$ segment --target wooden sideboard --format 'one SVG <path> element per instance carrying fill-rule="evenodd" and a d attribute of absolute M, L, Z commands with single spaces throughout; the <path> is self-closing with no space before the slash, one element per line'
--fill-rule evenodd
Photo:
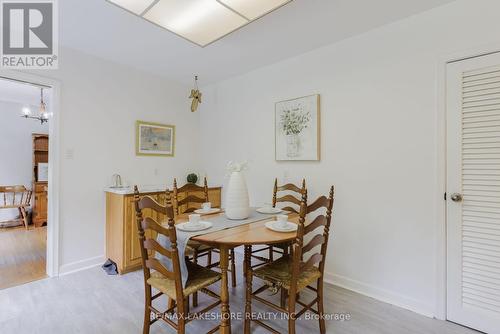
<path fill-rule="evenodd" d="M 33 188 L 33 197 L 32 206 L 33 204 L 32 219 L 35 227 L 39 227 L 47 223 L 48 213 L 47 207 L 48 201 L 48 182 L 45 180 L 39 180 L 38 175 L 39 163 L 48 163 L 49 149 L 49 136 L 46 134 L 32 134 L 33 158 L 32 170 Z"/>
<path fill-rule="evenodd" d="M 134 198 L 134 194 L 121 194 L 110 192 L 106 192 L 106 256 L 117 264 L 117 267 L 120 274 L 136 270 L 141 268 L 141 257 L 135 215 Z M 209 199 L 213 207 L 221 207 L 221 187 L 211 187 L 209 190 Z M 164 204 L 166 195 L 165 192 L 147 192 L 140 195 L 143 196 L 151 196 L 160 203 Z M 150 212 L 145 212 L 145 216 L 148 215 L 159 222 L 163 222 L 166 218 L 161 215 L 153 214 Z M 195 194 L 198 196 L 204 196 L 201 194 Z"/>

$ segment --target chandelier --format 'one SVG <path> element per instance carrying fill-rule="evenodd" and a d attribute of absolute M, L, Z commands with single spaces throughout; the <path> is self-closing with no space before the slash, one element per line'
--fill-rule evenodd
<path fill-rule="evenodd" d="M 38 114 L 33 114 L 30 108 L 28 107 L 24 107 L 22 111 L 24 113 L 20 116 L 29 119 L 34 119 L 40 121 L 41 124 L 48 122 L 49 118 L 49 114 L 47 111 L 46 103 L 44 102 L 43 89 L 42 87 L 40 90 L 40 104 L 38 112 Z"/>

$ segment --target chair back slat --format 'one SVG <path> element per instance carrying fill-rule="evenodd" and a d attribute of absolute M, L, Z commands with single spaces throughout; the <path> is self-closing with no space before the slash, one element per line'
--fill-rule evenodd
<path fill-rule="evenodd" d="M 146 288 L 148 284 L 147 282 L 151 275 L 151 270 L 155 270 L 167 279 L 174 280 L 177 300 L 184 300 L 181 276 L 179 255 L 177 247 L 177 240 L 174 217 L 174 210 L 172 204 L 170 191 L 166 189 L 166 205 L 164 206 L 148 196 L 141 197 L 136 185 L 134 188 L 134 197 L 136 214 L 136 218 L 139 240 L 144 277 Z M 143 210 L 151 210 L 156 213 L 165 215 L 168 220 L 167 226 L 163 226 L 150 217 L 143 217 Z M 170 247 L 168 249 L 159 244 L 152 236 L 156 234 L 151 232 L 155 232 L 162 235 L 170 240 Z M 167 269 L 159 260 L 155 258 L 156 252 L 170 259 L 172 263 L 171 270 Z"/>
<path fill-rule="evenodd" d="M 169 271 L 162 265 L 160 261 L 155 258 L 150 258 L 145 261 L 145 263 L 147 268 L 153 270 L 154 270 L 160 273 L 164 276 L 169 279 L 175 279 L 175 275 L 173 272 Z"/>
<path fill-rule="evenodd" d="M 325 242 L 325 238 L 324 235 L 320 234 L 317 234 L 313 239 L 309 241 L 307 245 L 302 248 L 302 253 L 306 253 L 311 250 L 315 247 L 321 245 Z"/>
<path fill-rule="evenodd" d="M 15 186 L 0 186 L 0 193 L 2 193 L 2 200 L 0 203 L 0 208 L 16 208 L 25 207 L 29 206 L 31 199 L 32 191 L 27 189 L 24 185 L 17 185 Z"/>
<path fill-rule="evenodd" d="M 172 257 L 172 251 L 165 248 L 160 245 L 156 240 L 152 239 L 148 239 L 144 241 L 144 247 L 148 250 L 155 252 L 157 252 L 164 256 L 169 258 L 170 260 Z"/>
<path fill-rule="evenodd" d="M 201 198 L 194 195 L 188 195 L 188 196 L 177 202 L 179 206 L 191 203 L 202 203 L 206 202 L 206 200 L 205 198 Z"/>
<path fill-rule="evenodd" d="M 298 205 L 300 205 L 301 201 L 302 200 L 295 197 L 294 196 L 289 194 L 290 195 L 287 195 L 280 197 L 276 199 L 276 202 L 289 202 Z"/>
<path fill-rule="evenodd" d="M 179 188 L 177 186 L 177 182 L 174 177 L 173 192 L 173 203 L 176 215 L 191 212 L 199 208 L 200 206 L 195 204 L 205 203 L 209 201 L 208 191 L 208 187 L 207 178 L 205 177 L 203 186 L 199 186 L 195 184 L 188 183 Z M 198 196 L 192 193 L 203 193 L 202 197 Z"/>
<path fill-rule="evenodd" d="M 328 208 L 329 200 L 326 196 L 321 196 L 312 203 L 313 204 L 308 205 L 307 210 L 307 212 L 308 214 L 313 212 L 321 208 Z"/>
<path fill-rule="evenodd" d="M 289 212 L 298 214 L 299 213 L 297 209 L 293 207 L 289 206 L 285 206 L 287 207 L 280 208 L 284 211 L 288 211 Z"/>
<path fill-rule="evenodd" d="M 172 230 L 169 229 L 164 227 L 159 224 L 153 219 L 150 217 L 144 217 L 142 221 L 141 220 L 141 225 L 144 230 L 152 230 L 159 234 L 162 234 L 168 236 L 170 239 Z"/>
<path fill-rule="evenodd" d="M 289 183 L 281 186 L 277 186 L 277 191 L 290 191 L 295 192 L 301 194 L 302 192 L 302 188 L 299 187 L 294 184 Z"/>
<path fill-rule="evenodd" d="M 298 207 L 300 207 L 301 202 L 304 201 L 307 203 L 307 192 L 305 179 L 303 179 L 301 188 L 295 185 L 290 183 L 283 185 L 279 186 L 278 182 L 276 177 L 275 180 L 273 190 L 273 198 L 272 203 L 273 207 L 276 207 L 277 203 L 290 203 Z M 282 207 L 283 210 L 298 213 L 298 210 L 292 206 L 287 206 Z M 285 193 L 282 195 L 280 194 Z"/>
<path fill-rule="evenodd" d="M 165 215 L 167 214 L 167 208 L 156 201 L 156 200 L 149 196 L 145 196 L 140 199 L 139 204 L 139 209 L 143 210 L 144 209 L 151 209 L 157 212 L 161 213 Z"/>
<path fill-rule="evenodd" d="M 305 271 L 310 268 L 315 264 L 323 261 L 324 257 L 322 254 L 318 253 L 311 255 L 309 259 L 302 265 L 300 266 L 300 270 L 303 271 Z"/>
<path fill-rule="evenodd" d="M 318 228 L 327 224 L 327 220 L 325 216 L 323 215 L 319 215 L 309 224 L 305 226 L 304 233 L 306 235 L 311 232 Z"/>

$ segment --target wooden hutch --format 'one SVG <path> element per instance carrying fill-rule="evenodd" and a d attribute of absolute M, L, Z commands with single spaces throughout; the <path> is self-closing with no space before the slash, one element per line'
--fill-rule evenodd
<path fill-rule="evenodd" d="M 34 196 L 33 203 L 32 220 L 35 227 L 39 227 L 47 223 L 47 213 L 48 209 L 47 205 L 48 199 L 48 182 L 46 181 L 38 180 L 38 175 L 39 163 L 48 163 L 49 151 L 49 136 L 46 134 L 32 134 L 33 150 L 33 164 L 32 168 L 33 174 L 33 192 Z"/>

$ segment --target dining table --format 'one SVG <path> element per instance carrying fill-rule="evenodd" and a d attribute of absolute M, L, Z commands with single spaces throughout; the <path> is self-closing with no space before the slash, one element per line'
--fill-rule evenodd
<path fill-rule="evenodd" d="M 231 316 L 229 298 L 228 269 L 229 265 L 229 253 L 231 248 L 242 246 L 245 248 L 245 253 L 243 266 L 246 280 L 253 278 L 247 274 L 251 265 L 251 254 L 252 246 L 280 244 L 293 241 L 297 235 L 296 231 L 290 232 L 280 232 L 274 231 L 266 227 L 266 223 L 270 221 L 276 220 L 276 216 L 268 216 L 260 220 L 213 232 L 197 235 L 190 238 L 191 240 L 210 246 L 219 250 L 220 254 L 221 288 L 220 294 L 221 304 L 221 320 L 219 332 L 222 334 L 231 334 Z M 216 220 L 220 221 L 225 215 L 223 211 L 213 214 L 201 215 L 204 221 Z M 295 213 L 289 213 L 289 222 L 298 224 L 299 215 Z M 183 223 L 188 221 L 188 215 L 184 214 L 178 216 L 176 220 L 176 224 Z M 249 309 L 250 304 L 245 304 L 245 317 Z M 245 328 L 244 332 L 249 333 L 250 328 Z M 246 291 L 247 294 L 252 291 Z"/>

